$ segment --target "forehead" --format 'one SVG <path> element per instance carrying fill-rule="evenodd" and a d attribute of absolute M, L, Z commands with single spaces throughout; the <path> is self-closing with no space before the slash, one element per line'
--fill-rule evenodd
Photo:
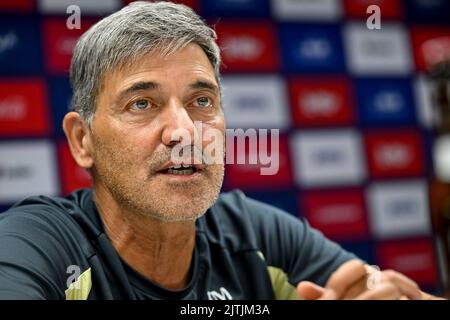
<path fill-rule="evenodd" d="M 160 52 L 153 52 L 145 55 L 135 61 L 113 71 L 105 79 L 105 86 L 119 90 L 135 82 L 145 80 L 149 80 L 157 82 L 162 85 L 167 84 L 174 84 L 199 78 L 210 81 L 217 84 L 215 77 L 214 69 L 205 52 L 196 44 L 188 44 L 187 46 L 168 55 L 162 56 Z"/>

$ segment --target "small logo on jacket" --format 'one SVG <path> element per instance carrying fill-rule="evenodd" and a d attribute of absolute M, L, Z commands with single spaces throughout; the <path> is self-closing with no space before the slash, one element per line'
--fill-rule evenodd
<path fill-rule="evenodd" d="M 233 300 L 233 298 L 229 292 L 228 290 L 223 287 L 220 287 L 218 292 L 214 290 L 208 291 L 207 294 L 209 300 Z"/>

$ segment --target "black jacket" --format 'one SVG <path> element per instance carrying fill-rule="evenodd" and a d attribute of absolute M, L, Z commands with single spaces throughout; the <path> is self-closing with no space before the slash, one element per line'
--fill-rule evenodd
<path fill-rule="evenodd" d="M 64 198 L 51 198 L 43 196 L 27 198 L 0 215 L 0 299 L 276 299 L 288 299 L 297 298 L 295 287 L 300 280 L 310 280 L 323 286 L 331 273 L 346 261 L 355 257 L 313 229 L 302 219 L 298 219 L 278 209 L 245 197 L 242 192 L 237 191 L 221 195 L 218 200 L 196 223 L 197 233 L 190 282 L 186 288 L 178 291 L 165 290 L 135 271 L 122 260 L 112 245 L 105 232 L 90 189 L 81 189 Z"/>

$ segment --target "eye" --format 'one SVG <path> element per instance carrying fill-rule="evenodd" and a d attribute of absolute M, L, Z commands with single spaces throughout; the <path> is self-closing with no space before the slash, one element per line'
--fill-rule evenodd
<path fill-rule="evenodd" d="M 135 109 L 136 110 L 145 110 L 151 107 L 150 102 L 148 100 L 144 99 L 139 99 L 141 100 L 137 100 L 131 104 L 131 108 Z"/>
<path fill-rule="evenodd" d="M 199 107 L 201 108 L 205 108 L 210 107 L 212 103 L 210 98 L 206 97 L 200 97 L 195 100 L 194 105 Z"/>

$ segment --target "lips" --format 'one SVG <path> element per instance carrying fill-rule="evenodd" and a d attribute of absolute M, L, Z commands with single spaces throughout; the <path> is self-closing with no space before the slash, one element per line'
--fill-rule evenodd
<path fill-rule="evenodd" d="M 181 164 L 182 165 L 177 165 L 167 169 L 167 173 L 169 174 L 182 175 L 190 175 L 196 172 L 197 170 L 194 166 Z"/>
<path fill-rule="evenodd" d="M 184 163 L 178 164 L 174 164 L 170 162 L 165 165 L 159 170 L 156 172 L 165 174 L 182 175 L 191 175 L 199 171 L 203 170 L 205 166 L 200 164 L 190 164 Z"/>

